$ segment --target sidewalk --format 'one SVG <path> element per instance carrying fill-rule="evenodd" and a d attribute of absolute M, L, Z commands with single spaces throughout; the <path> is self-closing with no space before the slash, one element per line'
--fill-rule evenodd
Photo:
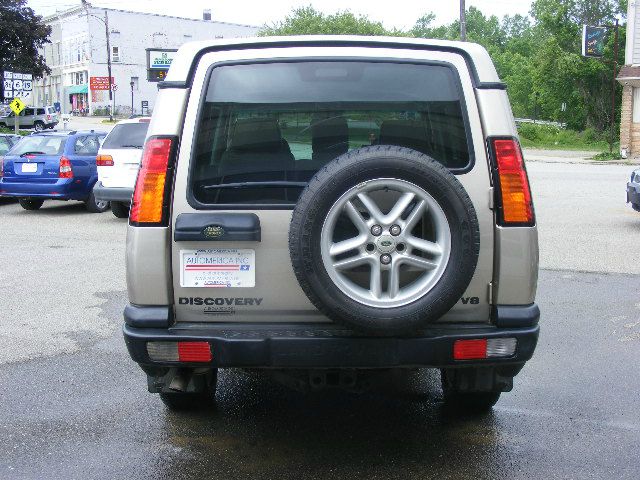
<path fill-rule="evenodd" d="M 108 132 L 113 128 L 114 124 L 106 124 L 102 123 L 103 120 L 108 119 L 108 117 L 86 116 L 87 117 L 77 116 L 72 116 L 67 124 L 66 129 L 71 130 L 92 130 Z M 56 128 L 61 129 L 65 128 L 63 123 L 61 120 Z"/>
<path fill-rule="evenodd" d="M 593 160 L 592 157 L 600 152 L 594 151 L 556 150 L 547 150 L 532 148 L 523 148 L 524 159 L 528 162 L 560 163 L 577 164 L 591 164 L 614 165 L 635 165 L 640 164 L 640 158 L 632 158 L 620 160 Z"/>

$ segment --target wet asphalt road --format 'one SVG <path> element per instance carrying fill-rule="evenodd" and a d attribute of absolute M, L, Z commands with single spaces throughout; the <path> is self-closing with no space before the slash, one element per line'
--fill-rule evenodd
<path fill-rule="evenodd" d="M 122 265 L 123 223 L 108 215 L 86 215 L 79 204 L 53 204 L 40 212 L 22 212 L 16 204 L 0 204 L 0 248 L 4 255 L 0 291 L 4 311 L 0 319 L 0 479 L 173 478 L 625 478 L 640 478 L 640 295 L 640 275 L 636 273 L 640 216 L 629 215 L 620 194 L 628 167 L 549 166 L 536 164 L 529 166 L 534 192 L 539 192 L 537 211 L 540 222 L 556 222 L 557 192 L 569 188 L 566 172 L 601 186 L 586 217 L 567 219 L 564 245 L 560 231 L 541 229 L 541 270 L 538 299 L 542 311 L 541 336 L 536 354 L 516 379 L 513 392 L 504 395 L 491 414 L 479 417 L 457 418 L 442 410 L 438 376 L 426 371 L 400 377 L 386 388 L 360 395 L 337 391 L 298 393 L 262 377 L 235 371 L 221 372 L 216 410 L 189 414 L 168 413 L 157 396 L 146 393 L 144 374 L 128 358 L 119 330 L 125 297 Z M 572 243 L 604 235 L 600 225 L 612 217 L 620 219 L 611 227 L 612 245 L 627 244 L 627 250 L 589 248 Z M 590 251 L 595 263 L 591 273 L 583 272 L 582 255 L 573 256 L 583 250 Z M 21 259 L 34 259 L 33 266 L 21 269 Z M 575 235 L 574 223 L 581 225 L 583 235 Z"/>

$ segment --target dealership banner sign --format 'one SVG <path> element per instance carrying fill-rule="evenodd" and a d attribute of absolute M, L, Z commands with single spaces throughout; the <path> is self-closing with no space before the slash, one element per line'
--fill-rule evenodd
<path fill-rule="evenodd" d="M 95 91 L 104 90 L 109 90 L 110 83 L 108 75 L 103 77 L 90 77 L 89 85 L 91 90 Z M 115 85 L 114 77 L 111 77 L 111 86 Z"/>
<path fill-rule="evenodd" d="M 147 49 L 147 79 L 151 82 L 156 82 L 164 80 L 175 56 L 177 50 L 171 49 Z"/>
<path fill-rule="evenodd" d="M 594 57 L 599 58 L 604 55 L 605 39 L 607 32 L 607 28 L 603 27 L 583 25 L 582 40 L 582 55 L 588 57 Z"/>

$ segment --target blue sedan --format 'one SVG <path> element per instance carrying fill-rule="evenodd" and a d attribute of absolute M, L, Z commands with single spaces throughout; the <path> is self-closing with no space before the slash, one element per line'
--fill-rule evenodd
<path fill-rule="evenodd" d="M 23 138 L 6 153 L 0 165 L 0 196 L 18 198 L 21 206 L 27 210 L 38 210 L 46 199 L 67 200 L 79 200 L 85 202 L 88 211 L 99 213 L 109 209 L 109 203 L 96 200 L 92 193 L 93 187 L 97 180 L 96 156 L 102 140 L 107 133 L 91 131 L 58 131 L 37 133 Z"/>

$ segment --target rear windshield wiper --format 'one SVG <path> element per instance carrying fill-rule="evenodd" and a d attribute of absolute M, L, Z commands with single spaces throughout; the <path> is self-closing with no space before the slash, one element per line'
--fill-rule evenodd
<path fill-rule="evenodd" d="M 308 182 L 282 181 L 264 181 L 260 182 L 248 182 L 228 183 L 213 185 L 206 185 L 201 187 L 204 189 L 233 189 L 273 187 L 273 188 L 282 187 L 294 187 L 303 188 L 307 186 Z"/>
<path fill-rule="evenodd" d="M 24 157 L 28 155 L 44 155 L 45 153 L 46 152 L 38 151 L 28 151 L 21 154 L 20 153 L 20 157 Z"/>
<path fill-rule="evenodd" d="M 142 149 L 142 145 L 123 145 L 119 148 L 133 148 Z"/>

